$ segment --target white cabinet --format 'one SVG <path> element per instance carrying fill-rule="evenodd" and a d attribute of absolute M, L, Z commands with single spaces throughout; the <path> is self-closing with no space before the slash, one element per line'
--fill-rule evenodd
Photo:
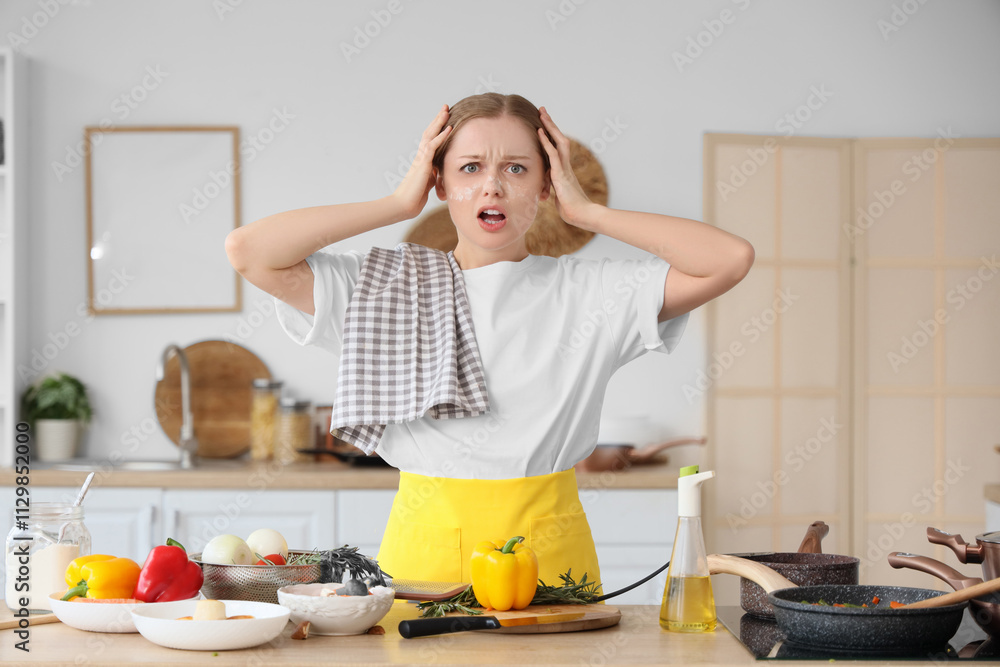
<path fill-rule="evenodd" d="M 84 505 L 84 521 L 92 537 L 92 552 L 101 553 L 130 558 L 141 564 L 152 546 L 159 544 L 159 512 L 162 493 L 159 489 L 111 488 L 92 487 L 86 497 Z M 73 502 L 80 489 L 75 487 L 31 487 L 30 502 Z M 15 493 L 14 487 L 0 488 L 0 502 L 4 508 L 13 508 Z M 3 531 L 4 536 L 10 530 L 11 517 L 9 512 L 4 516 Z"/>
<path fill-rule="evenodd" d="M 20 368 L 28 365 L 27 336 L 27 282 L 24 278 L 27 259 L 27 171 L 25 167 L 27 155 L 27 102 L 24 57 L 9 47 L 0 47 L 0 118 L 3 122 L 3 161 L 0 165 L 0 466 L 14 465 L 14 439 L 20 393 L 35 377 L 26 377 Z"/>
<path fill-rule="evenodd" d="M 169 536 L 181 542 L 190 553 L 199 553 L 213 536 L 227 532 L 244 538 L 259 527 L 277 529 L 294 549 L 327 549 L 345 545 L 356 546 L 360 552 L 373 557 L 377 554 L 395 494 L 395 490 L 227 490 L 123 488 L 92 487 L 85 502 L 85 521 L 92 535 L 94 551 L 132 558 L 141 564 L 152 547 L 164 543 Z M 580 497 L 590 523 L 602 569 L 603 591 L 609 593 L 634 583 L 660 567 L 669 559 L 676 525 L 677 497 L 676 490 L 582 489 Z M 648 583 L 613 599 L 612 604 L 660 604 L 666 578 L 665 571 Z M 80 489 L 65 487 L 32 487 L 31 501 L 72 501 Z M 13 507 L 14 487 L 0 488 L 0 507 Z M 10 529 L 10 511 L 4 513 L 3 535 Z M 1000 515 L 1000 505 L 993 504 Z"/>
<path fill-rule="evenodd" d="M 582 489 L 581 498 L 595 542 L 601 569 L 603 593 L 611 593 L 640 580 L 666 563 L 670 557 L 677 520 L 677 490 L 592 490 Z M 660 604 L 666 580 L 666 570 L 652 580 L 635 589 L 610 600 L 608 604 Z"/>
<path fill-rule="evenodd" d="M 332 546 L 337 547 L 347 544 L 358 547 L 360 552 L 373 557 L 377 554 L 388 519 L 396 490 L 343 490 L 337 492 L 336 539 Z"/>
<path fill-rule="evenodd" d="M 163 541 L 169 536 L 182 543 L 190 554 L 200 552 L 211 538 L 220 534 L 232 534 L 245 538 L 257 528 L 272 528 L 279 531 L 292 549 L 325 549 L 334 547 L 336 506 L 335 491 L 270 490 L 262 491 L 232 489 L 228 490 L 166 490 L 163 494 Z"/>

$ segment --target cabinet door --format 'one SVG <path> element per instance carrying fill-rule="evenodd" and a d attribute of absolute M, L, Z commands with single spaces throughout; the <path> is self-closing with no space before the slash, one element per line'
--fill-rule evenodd
<path fill-rule="evenodd" d="M 92 552 L 131 558 L 141 565 L 152 546 L 158 543 L 159 509 L 162 493 L 160 489 L 90 487 L 84 505 L 84 521 L 92 537 Z M 31 502 L 72 502 L 80 490 L 75 487 L 32 487 L 30 496 Z M 14 489 L 10 487 L 0 488 L 0 501 L 4 507 L 13 507 Z M 11 517 L 8 511 L 4 517 L 4 535 L 10 529 Z"/>
<path fill-rule="evenodd" d="M 306 491 L 284 490 L 256 491 L 230 490 L 166 490 L 163 497 L 164 519 L 163 539 L 172 537 L 182 543 L 190 553 L 200 552 L 211 538 L 220 534 L 233 534 L 245 539 L 253 531 L 260 528 L 271 528 L 280 532 L 292 550 L 325 549 L 335 547 L 335 491 Z"/>
<path fill-rule="evenodd" d="M 337 492 L 336 547 L 346 544 L 358 547 L 361 553 L 373 557 L 377 555 L 396 492 L 395 490 L 343 490 Z"/>
<path fill-rule="evenodd" d="M 580 493 L 596 545 L 601 569 L 603 593 L 609 593 L 625 587 L 640 580 L 666 563 L 670 557 L 676 525 L 677 509 L 677 490 L 597 490 L 583 489 Z M 660 604 L 666 580 L 666 570 L 655 578 L 639 587 L 612 599 L 608 604 Z M 574 573 L 578 581 L 580 574 Z"/>

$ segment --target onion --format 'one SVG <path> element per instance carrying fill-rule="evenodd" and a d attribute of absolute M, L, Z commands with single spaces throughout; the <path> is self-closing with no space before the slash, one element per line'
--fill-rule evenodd
<path fill-rule="evenodd" d="M 212 538 L 203 550 L 201 558 L 203 563 L 222 564 L 248 565 L 254 562 L 253 553 L 245 541 L 235 535 L 223 534 Z"/>

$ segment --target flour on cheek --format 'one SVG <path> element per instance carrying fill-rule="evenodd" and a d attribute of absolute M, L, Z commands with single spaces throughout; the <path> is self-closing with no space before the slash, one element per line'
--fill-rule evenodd
<path fill-rule="evenodd" d="M 468 188 L 460 189 L 457 188 L 449 194 L 448 199 L 455 201 L 465 201 L 466 199 L 471 200 L 474 194 L 475 188 L 469 187 Z"/>

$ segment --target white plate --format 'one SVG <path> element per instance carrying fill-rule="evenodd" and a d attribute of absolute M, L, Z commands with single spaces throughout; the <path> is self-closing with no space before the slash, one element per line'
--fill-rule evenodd
<path fill-rule="evenodd" d="M 252 615 L 252 619 L 198 621 L 177 619 L 184 616 L 193 616 L 198 600 L 188 600 L 147 605 L 140 605 L 131 612 L 136 627 L 143 637 L 161 646 L 174 649 L 215 651 L 248 648 L 269 642 L 280 634 L 288 621 L 290 610 L 277 604 L 236 600 L 223 600 L 227 616 Z"/>
<path fill-rule="evenodd" d="M 148 603 L 89 603 L 66 601 L 60 599 L 65 592 L 50 593 L 49 598 L 53 613 L 64 624 L 80 630 L 95 632 L 118 633 L 137 633 L 130 611 L 139 606 L 143 606 Z"/>

